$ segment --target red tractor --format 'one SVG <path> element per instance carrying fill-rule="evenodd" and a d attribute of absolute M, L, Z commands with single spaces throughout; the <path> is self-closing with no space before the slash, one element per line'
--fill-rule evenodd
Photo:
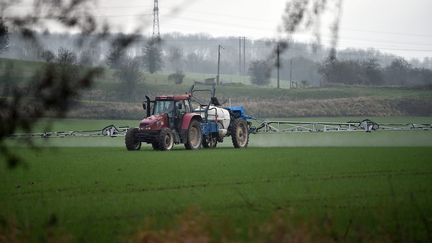
<path fill-rule="evenodd" d="M 235 148 L 243 148 L 247 147 L 249 140 L 249 130 L 252 117 L 246 115 L 242 106 L 232 107 L 226 107 L 222 108 L 218 100 L 214 95 L 215 91 L 214 86 L 210 89 L 195 90 L 193 85 L 188 94 L 181 95 L 159 96 L 152 100 L 147 96 L 143 107 L 148 116 L 141 121 L 138 128 L 133 128 L 128 130 L 125 138 L 126 149 L 131 150 L 139 150 L 143 142 L 151 144 L 154 150 L 171 150 L 175 144 L 183 143 L 186 149 L 198 149 L 202 147 L 209 148 L 215 148 L 218 142 L 223 142 L 224 137 L 231 136 L 233 144 Z M 211 99 L 207 102 L 203 102 L 194 95 L 198 92 L 211 92 Z"/>

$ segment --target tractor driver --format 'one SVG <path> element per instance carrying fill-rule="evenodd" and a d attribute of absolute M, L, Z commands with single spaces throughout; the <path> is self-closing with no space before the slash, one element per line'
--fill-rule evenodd
<path fill-rule="evenodd" d="M 183 116 L 186 112 L 185 108 L 184 103 L 183 101 L 178 101 L 174 103 L 176 104 L 175 105 L 174 116 L 173 123 L 170 124 L 172 124 L 176 127 L 180 125 L 181 121 L 181 120 Z"/>

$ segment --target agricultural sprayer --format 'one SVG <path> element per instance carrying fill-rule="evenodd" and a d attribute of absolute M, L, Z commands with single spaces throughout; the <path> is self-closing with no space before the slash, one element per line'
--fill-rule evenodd
<path fill-rule="evenodd" d="M 243 106 L 238 106 L 222 107 L 215 95 L 215 86 L 208 89 L 196 89 L 195 85 L 194 84 L 186 94 L 180 95 L 157 96 L 153 101 L 146 95 L 146 102 L 143 103 L 143 108 L 146 112 L 146 117 L 139 123 L 139 127 L 129 129 L 126 134 L 125 139 L 125 145 L 128 150 L 139 150 L 142 143 L 151 144 L 154 150 L 171 150 L 175 144 L 184 144 L 186 149 L 213 148 L 219 143 L 223 142 L 226 137 L 231 137 L 232 143 L 235 148 L 246 148 L 249 141 L 249 132 L 251 125 L 250 116 L 246 115 Z M 198 97 L 197 93 L 204 93 L 208 93 L 208 99 L 204 100 Z"/>
<path fill-rule="evenodd" d="M 88 137 L 125 137 L 125 145 L 128 150 L 139 150 L 142 143 L 151 144 L 154 150 L 171 150 L 175 144 L 184 144 L 186 149 L 213 148 L 224 141 L 229 136 L 235 148 L 247 148 L 249 141 L 249 135 L 254 134 L 312 132 L 341 132 L 404 131 L 432 131 L 432 124 L 428 123 L 419 124 L 413 123 L 377 123 L 368 119 L 356 121 L 340 122 L 300 121 L 278 120 L 258 120 L 246 114 L 243 106 L 230 106 L 224 107 L 215 96 L 215 86 L 209 86 L 203 89 L 198 89 L 193 85 L 186 94 L 176 95 L 158 96 L 152 101 L 147 95 L 143 107 L 147 115 L 140 122 L 138 127 L 132 128 L 125 126 L 118 127 L 110 125 L 98 130 L 66 131 L 54 131 L 27 133 L 17 133 L 10 136 L 12 138 L 21 138 L 30 137 L 39 138 Z"/>

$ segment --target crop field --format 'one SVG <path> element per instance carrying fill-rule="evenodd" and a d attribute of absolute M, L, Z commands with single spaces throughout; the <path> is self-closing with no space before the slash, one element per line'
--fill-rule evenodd
<path fill-rule="evenodd" d="M 53 235 L 52 228 L 47 229 L 48 225 L 55 224 L 56 234 L 74 242 L 128 241 L 143 231 L 159 232 L 174 227 L 180 215 L 194 222 L 201 213 L 210 219 L 213 239 L 225 238 L 249 242 L 272 233 L 262 229 L 279 222 L 277 216 L 281 214 L 289 225 L 294 224 L 294 231 L 306 238 L 311 231 L 330 236 L 333 241 L 373 240 L 384 241 L 427 241 L 431 235 L 430 227 L 432 216 L 432 135 L 428 132 L 380 132 L 370 133 L 356 132 L 352 133 L 327 133 L 272 135 L 252 135 L 249 149 L 233 150 L 229 140 L 220 148 L 209 150 L 185 151 L 181 145 L 171 152 L 154 152 L 147 145 L 139 152 L 128 152 L 123 148 L 123 138 L 61 138 L 40 142 L 42 149 L 34 150 L 16 145 L 12 150 L 23 158 L 24 164 L 17 169 L 8 170 L 3 162 L 0 169 L 0 219 L 4 226 L 0 230 L 0 235 L 19 231 L 24 241 L 46 239 Z M 95 120 L 79 120 L 72 119 L 52 123 L 52 130 L 97 129 L 110 124 L 133 126 L 137 121 Z M 393 118 L 394 121 L 429 122 L 427 117 Z M 328 121 L 335 118 L 320 118 Z M 380 118 L 383 123 L 388 118 Z"/>
<path fill-rule="evenodd" d="M 332 220 L 333 231 L 340 237 L 355 238 L 361 230 L 373 234 L 386 234 L 404 239 L 425 241 L 428 236 L 428 225 L 432 216 L 432 165 L 430 161 L 432 150 L 426 147 L 405 148 L 251 148 L 244 150 L 221 148 L 215 150 L 156 152 L 148 150 L 137 152 L 128 152 L 121 148 L 59 148 L 48 151 L 36 152 L 21 148 L 15 149 L 27 161 L 24 167 L 9 172 L 2 166 L 0 173 L 0 214 L 3 219 L 12 219 L 34 237 L 42 235 L 47 223 L 52 218 L 77 241 L 98 242 L 121 240 L 145 225 L 150 220 L 156 228 L 169 226 L 175 217 L 191 207 L 198 207 L 216 223 L 229 222 L 235 230 L 237 239 L 247 239 L 249 228 L 267 220 L 277 211 L 285 212 L 300 220 L 322 220 L 327 217 Z"/>
<path fill-rule="evenodd" d="M 10 142 L 13 151 L 23 159 L 23 165 L 13 170 L 7 169 L 2 161 L 0 169 L 0 235 L 11 235 L 24 241 L 46 241 L 55 236 L 75 242 L 96 242 L 129 241 L 145 234 L 167 240 L 166 235 L 177 234 L 203 235 L 219 241 L 223 239 L 245 242 L 278 241 L 281 233 L 278 227 L 282 227 L 287 235 L 312 241 L 403 241 L 429 241 L 431 236 L 432 204 L 432 139 L 431 132 L 418 132 L 332 133 L 318 133 L 271 135 L 251 135 L 250 147 L 244 150 L 233 150 L 229 138 L 220 148 L 187 152 L 180 144 L 171 152 L 152 151 L 150 146 L 143 146 L 142 151 L 128 152 L 123 148 L 123 138 L 61 138 L 36 141 L 43 147 L 39 150 L 33 150 L 19 145 L 17 141 Z M 52 123 L 51 130 L 98 129 L 110 124 L 135 126 L 137 121 L 123 120 L 82 120 L 71 119 Z M 396 121 L 431 122 L 429 117 L 374 118 L 379 122 Z M 337 118 L 318 118 L 323 121 L 331 121 Z M 43 130 L 45 125 L 40 124 L 37 130 Z"/>

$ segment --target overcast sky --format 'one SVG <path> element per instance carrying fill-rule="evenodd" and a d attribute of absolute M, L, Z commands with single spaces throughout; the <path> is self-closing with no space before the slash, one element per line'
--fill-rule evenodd
<path fill-rule="evenodd" d="M 401 55 L 407 58 L 432 56 L 432 0 L 344 0 L 343 5 L 343 10 L 339 35 L 339 48 L 353 47 L 358 48 L 365 48 L 372 47 L 382 51 Z M 249 38 L 276 38 L 278 34 L 277 30 L 281 23 L 281 19 L 287 0 L 159 0 L 160 16 L 160 28 L 161 34 L 172 32 L 189 33 L 207 33 L 214 36 L 245 36 Z M 96 10 L 100 17 L 106 16 L 109 21 L 124 30 L 131 29 L 135 22 L 147 23 L 144 33 L 151 34 L 152 30 L 151 22 L 152 16 L 153 0 L 99 0 Z M 323 45 L 329 42 L 328 24 L 323 23 Z M 312 36 L 307 33 L 301 33 L 296 37 L 300 40 L 312 41 Z M 178 12 L 173 11 L 179 6 L 181 10 Z"/>

